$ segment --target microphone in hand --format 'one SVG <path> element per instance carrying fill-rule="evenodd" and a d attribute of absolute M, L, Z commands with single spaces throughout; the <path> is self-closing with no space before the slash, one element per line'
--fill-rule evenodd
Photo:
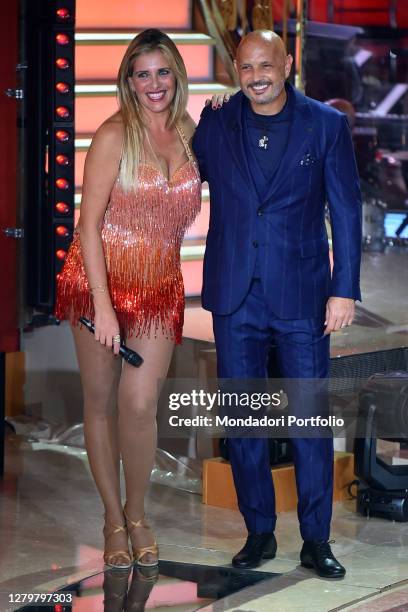
<path fill-rule="evenodd" d="M 135 351 L 129 348 L 122 342 L 120 343 L 119 353 L 126 362 L 135 367 L 140 367 L 143 362 L 143 358 Z M 95 327 L 93 323 L 88 319 L 84 317 L 80 317 L 79 320 L 91 333 L 95 334 Z"/>

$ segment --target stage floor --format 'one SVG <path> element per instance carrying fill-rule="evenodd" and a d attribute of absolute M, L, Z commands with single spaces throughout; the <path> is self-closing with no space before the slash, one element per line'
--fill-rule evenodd
<path fill-rule="evenodd" d="M 1 482 L 0 535 L 2 544 L 0 562 L 0 609 L 4 612 L 21 607 L 8 605 L 8 594 L 35 591 L 49 592 L 102 571 L 102 507 L 83 455 L 74 456 L 47 450 L 33 451 L 17 436 L 8 436 L 5 477 Z M 333 550 L 348 572 L 342 581 L 329 581 L 318 578 L 309 570 L 299 567 L 300 536 L 295 512 L 279 513 L 276 534 L 278 545 L 277 557 L 258 568 L 260 572 L 268 574 L 266 578 L 202 609 L 214 611 L 242 609 L 263 612 L 267 610 L 327 612 L 352 608 L 360 611 L 408 609 L 408 524 L 391 522 L 376 518 L 367 519 L 355 514 L 355 501 L 335 503 L 332 526 Z M 161 573 L 145 608 L 189 612 L 202 606 L 206 597 L 212 598 L 215 584 L 211 584 L 212 572 L 207 573 L 206 588 L 198 593 L 191 575 L 205 571 L 205 566 L 229 568 L 223 572 L 226 581 L 232 574 L 230 558 L 242 545 L 245 531 L 239 512 L 202 505 L 201 496 L 156 484 L 151 485 L 146 504 L 146 513 L 155 530 L 159 544 L 161 560 L 175 563 L 162 563 Z M 98 576 L 84 584 L 82 595 L 73 611 L 100 612 L 103 598 L 102 577 Z M 177 563 L 191 566 L 189 572 L 175 574 Z M 107 579 L 114 591 L 121 587 Z M 243 579 L 237 587 L 246 587 Z"/>
<path fill-rule="evenodd" d="M 331 353 L 332 357 L 403 347 L 408 346 L 408 249 L 393 249 L 383 253 L 363 253 L 361 277 L 362 303 L 358 302 L 355 321 L 352 326 L 331 335 Z M 185 314 L 184 337 L 214 343 L 211 314 L 201 308 L 199 300 L 188 300 Z"/>

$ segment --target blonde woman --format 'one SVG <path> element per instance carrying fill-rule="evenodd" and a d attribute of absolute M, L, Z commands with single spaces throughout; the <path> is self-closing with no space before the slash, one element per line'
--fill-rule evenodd
<path fill-rule="evenodd" d="M 185 231 L 193 222 L 200 209 L 201 183 L 197 166 L 188 145 L 194 130 L 194 123 L 186 111 L 188 88 L 185 66 L 178 50 L 169 37 L 158 30 L 150 29 L 139 34 L 128 47 L 119 69 L 118 80 L 119 111 L 102 124 L 96 133 L 86 159 L 80 220 L 62 272 L 58 280 L 56 315 L 59 319 L 69 319 L 72 325 L 84 394 L 84 426 L 86 447 L 93 475 L 105 508 L 105 544 L 104 561 L 109 567 L 126 568 L 134 562 L 145 567 L 158 563 L 158 548 L 153 534 L 144 518 L 144 499 L 153 465 L 156 446 L 156 409 L 158 380 L 166 376 L 174 345 L 181 342 L 184 306 L 184 292 L 179 253 Z M 144 363 L 138 370 L 117 358 L 121 340 L 143 356 Z M 123 463 L 126 486 L 126 505 L 122 509 L 119 474 L 120 457 Z M 95 336 L 77 324 L 79 316 L 86 316 L 95 322 Z M 127 548 L 130 536 L 132 554 Z"/>

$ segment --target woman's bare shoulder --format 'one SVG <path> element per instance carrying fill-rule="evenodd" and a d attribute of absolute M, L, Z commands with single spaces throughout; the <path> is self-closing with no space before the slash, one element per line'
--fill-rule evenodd
<path fill-rule="evenodd" d="M 98 148 L 113 148 L 113 151 L 121 151 L 123 141 L 124 127 L 122 118 L 119 111 L 107 119 L 99 126 L 94 135 L 92 142 L 93 146 L 98 146 Z"/>

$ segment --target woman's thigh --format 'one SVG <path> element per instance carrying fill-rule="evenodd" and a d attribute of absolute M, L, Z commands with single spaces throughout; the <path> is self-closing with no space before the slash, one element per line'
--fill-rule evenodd
<path fill-rule="evenodd" d="M 128 337 L 125 341 L 126 345 L 131 349 L 139 353 L 143 357 L 143 362 L 141 366 L 137 368 L 123 361 L 123 365 L 120 388 L 120 393 L 123 399 L 130 401 L 133 404 L 145 405 L 158 402 L 157 401 L 161 384 L 166 378 L 174 347 L 174 341 L 168 338 L 159 329 L 155 336 L 152 332 L 149 338 L 146 334 L 140 337 Z"/>
<path fill-rule="evenodd" d="M 98 401 L 104 404 L 110 400 L 115 400 L 116 395 L 122 368 L 121 358 L 113 354 L 112 350 L 96 341 L 93 336 L 85 327 L 75 326 L 71 326 L 74 340 L 84 395 L 86 400 L 88 399 Z"/>

